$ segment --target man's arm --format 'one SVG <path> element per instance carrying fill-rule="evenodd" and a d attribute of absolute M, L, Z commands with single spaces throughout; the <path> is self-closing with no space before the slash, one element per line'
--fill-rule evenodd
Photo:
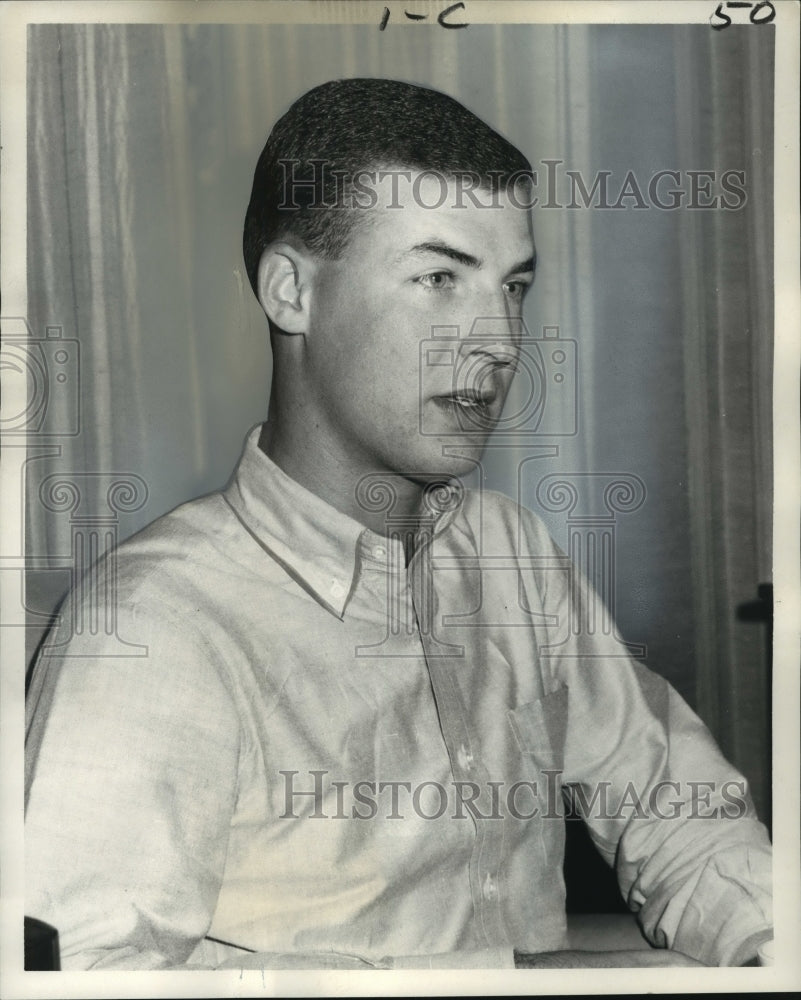
<path fill-rule="evenodd" d="M 235 706 L 207 648 L 183 619 L 168 607 L 139 607 L 133 604 L 120 609 L 120 632 L 149 646 L 145 657 L 120 657 L 117 643 L 104 655 L 103 636 L 72 636 L 64 655 L 43 657 L 35 668 L 29 700 L 31 715 L 27 745 L 26 818 L 26 912 L 58 928 L 63 968 L 161 968 L 182 964 L 207 931 L 215 907 L 225 861 L 228 835 L 237 789 L 239 722 Z"/>
<path fill-rule="evenodd" d="M 674 949 L 710 965 L 741 965 L 753 959 L 759 946 L 771 936 L 771 852 L 766 830 L 757 819 L 743 777 L 725 761 L 706 727 L 664 679 L 630 659 L 618 641 L 600 630 L 567 628 L 568 623 L 604 620 L 598 596 L 577 571 L 571 580 L 562 572 L 542 572 L 537 583 L 544 613 L 557 620 L 540 647 L 552 688 L 567 688 L 563 777 L 600 853 L 616 870 L 622 892 L 650 942 L 660 948 Z M 560 555 L 538 518 L 526 522 L 533 551 Z"/>

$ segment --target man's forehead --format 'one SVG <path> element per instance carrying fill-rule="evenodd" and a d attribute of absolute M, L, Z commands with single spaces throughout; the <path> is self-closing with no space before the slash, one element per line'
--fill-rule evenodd
<path fill-rule="evenodd" d="M 531 216 L 524 200 L 501 188 L 493 190 L 489 184 L 479 184 L 477 178 L 453 176 L 432 171 L 396 168 L 375 173 L 376 186 L 370 207 L 357 209 L 368 223 L 365 233 L 375 246 L 382 245 L 393 259 L 429 246 L 433 250 L 437 243 L 450 244 L 456 239 L 465 252 L 483 261 L 487 255 L 503 251 L 503 256 L 521 262 L 534 255 Z"/>

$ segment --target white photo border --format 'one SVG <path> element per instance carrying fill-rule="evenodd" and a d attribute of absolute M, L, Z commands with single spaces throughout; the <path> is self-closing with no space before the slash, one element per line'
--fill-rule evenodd
<path fill-rule="evenodd" d="M 801 616 L 799 573 L 799 302 L 799 98 L 799 4 L 794 0 L 776 0 L 775 157 L 775 304 L 774 405 L 775 447 L 774 558 L 775 606 L 773 715 L 774 823 L 776 890 L 776 964 L 773 968 L 525 971 L 282 972 L 248 971 L 121 973 L 38 973 L 22 971 L 23 882 L 22 835 L 25 629 L 2 628 L 2 868 L 0 995 L 7 997 L 161 997 L 339 995 L 515 995 L 523 993 L 601 994 L 781 991 L 801 987 L 801 874 L 799 870 L 799 623 Z M 27 316 L 26 241 L 26 30 L 28 23 L 378 23 L 384 7 L 403 8 L 391 0 L 331 3 L 273 1 L 259 2 L 111 2 L 6 2 L 0 12 L 0 126 L 2 130 L 2 279 L 4 316 Z M 705 23 L 716 7 L 714 0 L 630 3 L 466 0 L 471 23 Z M 22 553 L 22 485 L 12 474 L 21 466 L 4 447 L 0 552 Z"/>

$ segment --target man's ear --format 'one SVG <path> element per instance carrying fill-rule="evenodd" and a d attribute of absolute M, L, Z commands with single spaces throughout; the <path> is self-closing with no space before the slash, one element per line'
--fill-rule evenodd
<path fill-rule="evenodd" d="M 312 279 L 316 269 L 311 255 L 305 250 L 284 242 L 276 242 L 267 247 L 263 253 L 259 263 L 257 287 L 259 300 L 267 316 L 274 325 L 289 334 L 302 334 L 307 332 Z"/>

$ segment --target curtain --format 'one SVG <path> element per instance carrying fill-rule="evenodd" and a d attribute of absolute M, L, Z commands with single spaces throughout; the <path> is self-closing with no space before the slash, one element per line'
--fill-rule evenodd
<path fill-rule="evenodd" d="M 70 342 L 71 370 L 46 415 L 49 449 L 30 439 L 26 479 L 27 552 L 37 567 L 28 574 L 31 648 L 42 633 L 36 616 L 51 613 L 79 559 L 101 552 L 182 501 L 223 486 L 235 464 L 246 429 L 265 417 L 271 368 L 266 323 L 247 285 L 239 247 L 253 167 L 270 126 L 295 97 L 315 84 L 340 76 L 379 75 L 420 82 L 453 94 L 518 144 L 538 171 L 539 205 L 533 210 L 539 272 L 525 321 L 540 345 L 540 392 L 550 385 L 537 434 L 495 438 L 479 470 L 485 486 L 503 491 L 543 514 L 555 538 L 600 578 L 622 635 L 647 664 L 667 676 L 699 711 L 751 783 L 763 816 L 769 804 L 767 666 L 760 627 L 737 619 L 737 610 L 770 576 L 770 480 L 772 29 L 712 31 L 703 26 L 471 26 L 469 31 L 442 31 L 432 24 L 394 30 L 392 24 L 341 26 L 40 25 L 29 28 L 29 321 L 34 337 Z M 613 189 L 630 172 L 644 184 L 659 170 L 676 170 L 686 195 L 691 171 L 743 171 L 747 201 L 735 210 L 667 210 L 630 200 L 618 210 L 570 205 L 578 174 L 588 186 L 605 172 Z M 553 390 L 553 337 L 564 343 L 568 380 Z M 600 537 L 611 556 L 599 571 L 591 548 Z M 566 481 L 576 498 L 572 507 L 554 501 Z"/>
<path fill-rule="evenodd" d="M 751 200 L 745 212 L 724 216 L 685 215 L 682 266 L 688 490 L 692 549 L 692 592 L 698 639 L 696 705 L 730 758 L 742 762 L 765 818 L 770 814 L 770 681 L 765 636 L 746 612 L 758 596 L 758 587 L 771 581 L 772 493 L 772 434 L 771 401 L 773 330 L 772 129 L 772 46 L 757 49 L 742 28 L 726 41 L 714 32 L 702 34 L 686 30 L 677 54 L 679 119 L 678 146 L 684 160 L 694 155 L 719 173 L 735 162 L 747 167 Z M 711 110 L 720 106 L 740 110 L 720 121 Z M 768 596 L 762 619 L 769 629 L 772 610 Z M 700 102 L 705 117 L 690 113 Z M 704 117 L 711 127 L 698 128 Z"/>

